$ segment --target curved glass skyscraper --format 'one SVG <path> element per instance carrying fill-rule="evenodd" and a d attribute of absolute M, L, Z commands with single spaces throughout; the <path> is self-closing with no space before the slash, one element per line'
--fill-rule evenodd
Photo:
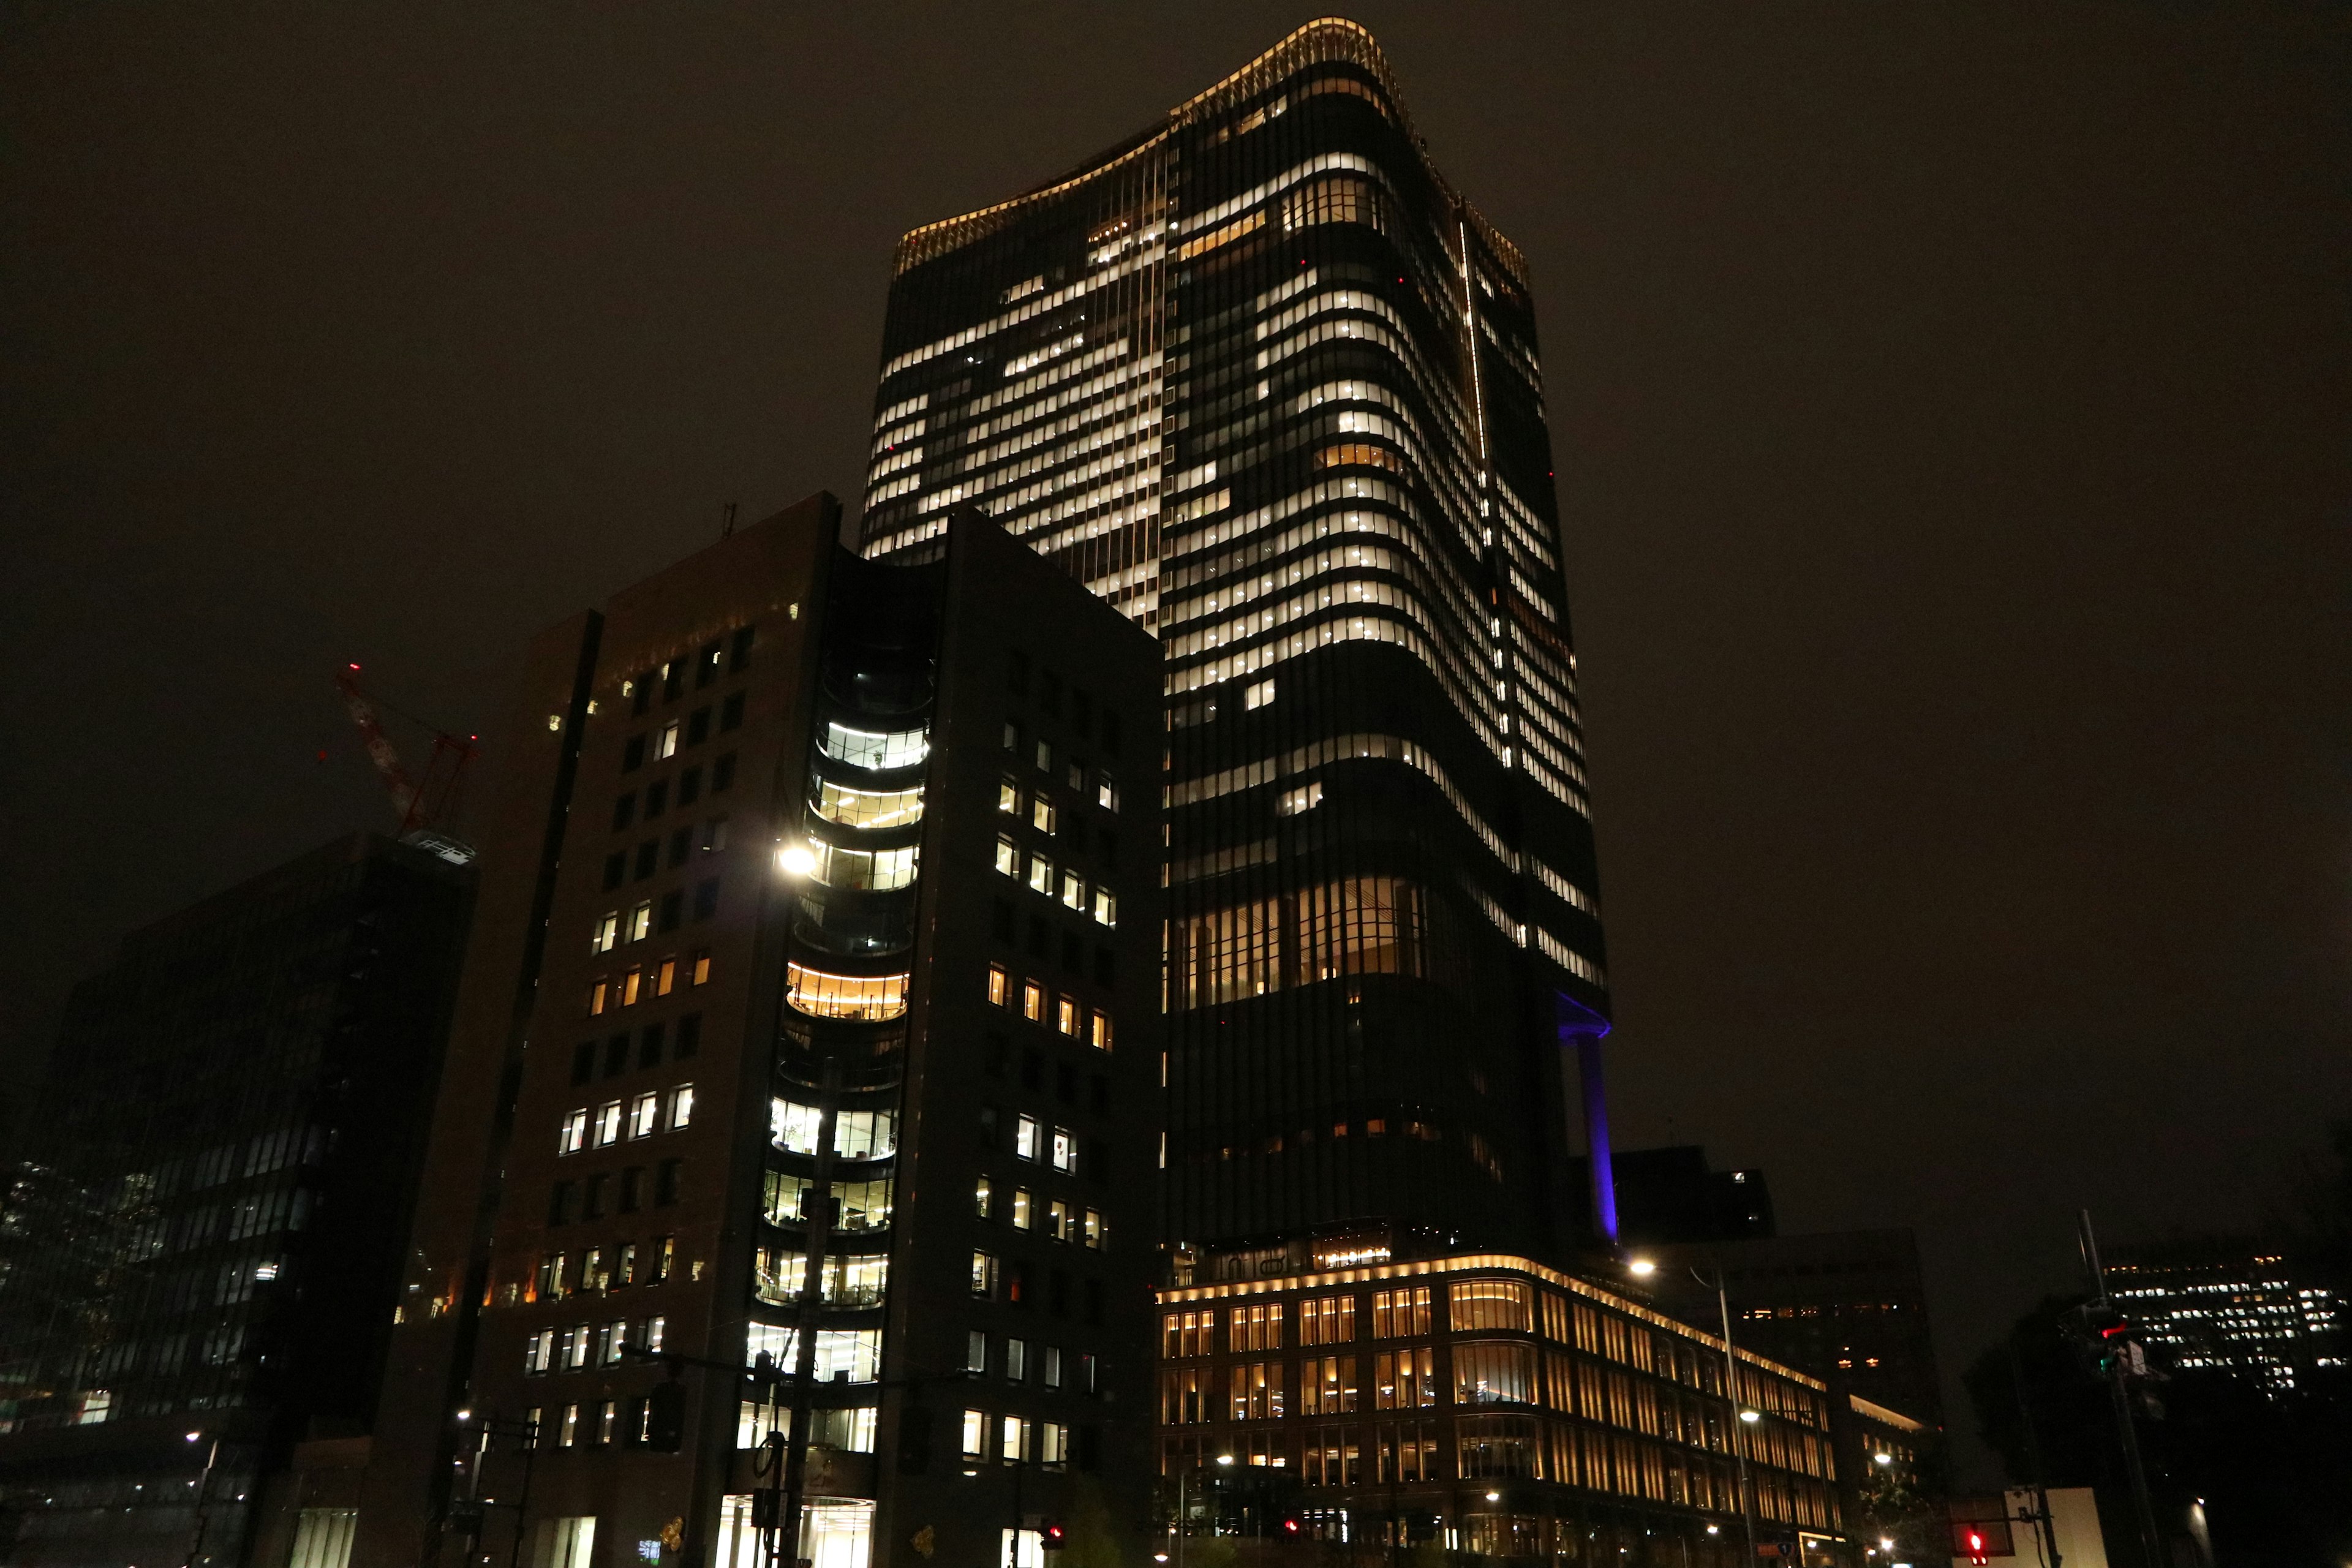
<path fill-rule="evenodd" d="M 1065 179 L 905 236 L 896 259 L 860 542 L 868 556 L 921 554 L 968 508 L 985 513 L 1160 637 L 1165 660 L 1168 1083 L 1165 1225 L 1177 1277 L 1230 1277 L 1443 1247 L 1503 1247 L 1555 1255 L 1611 1226 L 1566 1157 L 1599 1131 L 1598 1040 L 1607 1010 L 1592 843 L 1539 359 L 1526 261 L 1430 164 L 1372 37 L 1351 22 L 1319 20 Z"/>

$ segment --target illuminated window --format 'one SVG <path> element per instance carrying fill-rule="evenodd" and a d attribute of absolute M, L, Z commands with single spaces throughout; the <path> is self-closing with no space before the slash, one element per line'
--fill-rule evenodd
<path fill-rule="evenodd" d="M 1013 1228 L 1025 1231 L 1033 1227 L 1033 1205 L 1032 1194 L 1025 1189 L 1015 1189 L 1012 1195 L 1010 1222 Z"/>
<path fill-rule="evenodd" d="M 677 1086 L 670 1091 L 669 1131 L 676 1131 L 689 1125 L 694 1106 L 694 1086 L 690 1083 Z"/>
<path fill-rule="evenodd" d="M 998 873 L 1018 879 L 1020 871 L 1020 850 L 1012 839 L 1001 837 L 996 840 L 994 855 L 994 868 Z"/>
<path fill-rule="evenodd" d="M 976 1297 L 993 1298 L 996 1289 L 998 1261 L 994 1256 L 980 1249 L 971 1253 L 971 1293 Z"/>
<path fill-rule="evenodd" d="M 617 911 L 605 913 L 599 921 L 592 937 L 592 952 L 602 953 L 617 945 L 620 916 Z"/>
<path fill-rule="evenodd" d="M 1108 889 L 1098 886 L 1095 890 L 1093 914 L 1097 922 L 1107 927 L 1115 927 L 1117 921 L 1115 895 Z"/>
<path fill-rule="evenodd" d="M 593 983 L 590 988 L 588 1012 L 591 1016 L 600 1016 L 605 1010 L 608 990 L 608 982 L 599 979 Z"/>
<path fill-rule="evenodd" d="M 1374 1380 L 1377 1408 L 1384 1409 L 1428 1407 L 1438 1403 L 1433 1348 L 1423 1348 L 1380 1353 L 1374 1357 Z"/>
<path fill-rule="evenodd" d="M 1227 1350 L 1234 1352 L 1278 1350 L 1283 1348 L 1284 1305 L 1278 1302 L 1233 1307 L 1228 1312 Z"/>
<path fill-rule="evenodd" d="M 1451 1287 L 1450 1325 L 1454 1331 L 1503 1330 L 1530 1332 L 1534 1331 L 1532 1289 L 1523 1282 L 1496 1279 L 1456 1281 Z"/>
<path fill-rule="evenodd" d="M 698 986 L 707 983 L 710 976 L 711 959 L 708 949 L 696 951 L 691 957 L 691 984 Z"/>
<path fill-rule="evenodd" d="M 1537 1385 L 1533 1347 L 1521 1342 L 1500 1341 L 1456 1341 L 1452 1352 L 1454 1383 L 1454 1403 L 1465 1405 L 1500 1403 L 1532 1404 L 1536 1399 Z"/>
<path fill-rule="evenodd" d="M 643 983 L 643 973 L 640 968 L 632 966 L 624 975 L 620 984 L 620 1005 L 634 1005 L 639 998 Z"/>
<path fill-rule="evenodd" d="M 788 1002 L 797 1011 L 814 1016 L 847 1018 L 872 1021 L 898 1017 L 907 1009 L 906 989 L 910 975 L 904 973 L 867 976 L 837 974 L 809 968 L 795 961 L 788 961 Z"/>
<path fill-rule="evenodd" d="M 625 940 L 632 942 L 643 940 L 651 933 L 653 916 L 653 905 L 648 901 L 641 903 L 631 911 L 627 921 Z"/>
<path fill-rule="evenodd" d="M 1112 1026 L 1109 1015 L 1099 1009 L 1091 1012 L 1089 1043 L 1096 1048 L 1107 1051 L 1112 1049 Z"/>
<path fill-rule="evenodd" d="M 632 1140 L 650 1136 L 655 1131 L 658 1116 L 658 1095 L 649 1092 L 638 1095 L 632 1103 L 628 1121 L 628 1135 Z"/>
<path fill-rule="evenodd" d="M 987 1458 L 986 1444 L 991 1421 L 985 1412 L 966 1409 L 963 1413 L 961 1453 L 966 1459 L 980 1460 Z"/>
<path fill-rule="evenodd" d="M 598 1147 L 607 1146 L 618 1141 L 622 1120 L 622 1103 L 617 1100 L 600 1106 L 595 1117 L 593 1142 Z"/>
<path fill-rule="evenodd" d="M 1065 907 L 1074 910 L 1083 910 L 1086 906 L 1085 888 L 1084 879 L 1077 872 L 1066 869 L 1062 873 L 1061 892 L 1061 901 Z"/>
<path fill-rule="evenodd" d="M 992 1218 L 993 1202 L 992 1183 L 989 1176 L 982 1174 L 976 1179 L 974 1200 L 974 1216 L 985 1221 Z"/>
<path fill-rule="evenodd" d="M 1074 1037 L 1079 1033 L 1079 1006 L 1075 999 L 1066 996 L 1056 999 L 1056 1028 L 1059 1033 Z"/>
<path fill-rule="evenodd" d="M 1204 1310 L 1163 1314 L 1161 1356 L 1171 1359 L 1213 1354 L 1214 1311 Z"/>
<path fill-rule="evenodd" d="M 1305 1358 L 1300 1363 L 1301 1410 L 1306 1415 L 1333 1415 L 1352 1413 L 1357 1407 L 1358 1393 L 1355 1381 L 1356 1356 L 1349 1355 Z"/>
<path fill-rule="evenodd" d="M 1077 1156 L 1077 1138 L 1068 1129 L 1053 1128 L 1050 1152 L 1050 1163 L 1055 1170 L 1069 1173 L 1075 1173 Z"/>
<path fill-rule="evenodd" d="M 1055 831 L 1057 820 L 1057 809 L 1051 800 L 1041 794 L 1033 799 L 1030 816 L 1033 826 L 1040 831 L 1050 835 Z"/>
<path fill-rule="evenodd" d="M 1016 816 L 1020 815 L 1021 805 L 1021 793 L 1018 784 L 1011 779 L 1002 779 L 1000 783 L 998 808 L 1001 813 Z"/>
<path fill-rule="evenodd" d="M 1044 1018 L 1044 988 L 1039 983 L 1033 980 L 1024 982 L 1023 988 L 1023 1012 L 1024 1016 L 1033 1021 L 1042 1022 Z"/>
<path fill-rule="evenodd" d="M 562 1125 L 559 1137 L 559 1155 L 580 1152 L 585 1145 L 590 1114 L 585 1109 L 576 1109 L 568 1115 Z"/>
<path fill-rule="evenodd" d="M 813 1154 L 817 1151 L 824 1115 L 818 1107 L 780 1099 L 772 1099 L 771 1119 L 772 1141 L 776 1148 L 797 1153 Z"/>
<path fill-rule="evenodd" d="M 1114 779 L 1107 773 L 1097 773 L 1097 805 L 1104 809 L 1115 812 L 1118 808 L 1118 793 Z"/>
<path fill-rule="evenodd" d="M 1244 689 L 1244 704 L 1245 710 L 1252 710 L 1271 703 L 1275 700 L 1276 683 L 1274 679 L 1268 679 L 1252 684 Z"/>
<path fill-rule="evenodd" d="M 1351 1294 L 1307 1300 L 1298 1304 L 1299 1344 L 1308 1345 L 1352 1342 L 1356 1336 L 1355 1299 Z"/>
<path fill-rule="evenodd" d="M 811 804 L 822 818 L 845 826 L 872 830 L 912 824 L 922 818 L 923 789 L 919 784 L 898 791 L 864 791 L 820 779 Z"/>
<path fill-rule="evenodd" d="M 1002 966 L 991 964 L 987 971 L 986 993 L 988 1001 L 992 1005 L 1001 1006 L 1006 1005 L 1008 998 L 1009 982 L 1007 973 Z"/>
<path fill-rule="evenodd" d="M 1373 1338 L 1381 1339 L 1423 1335 L 1431 1332 L 1431 1288 L 1423 1286 L 1374 1292 L 1372 1303 Z"/>
<path fill-rule="evenodd" d="M 1417 974 L 1423 972 L 1426 931 L 1421 889 L 1412 883 L 1391 878 L 1352 878 L 1306 889 L 1288 904 L 1267 899 L 1176 919 L 1171 931 L 1171 1006 L 1181 1009 L 1234 1000 L 1348 974 L 1379 973 Z"/>
<path fill-rule="evenodd" d="M 846 848 L 812 839 L 808 847 L 814 859 L 814 877 L 827 886 L 846 890 L 892 890 L 912 883 L 918 868 L 919 846 L 869 851 Z"/>
<path fill-rule="evenodd" d="M 1285 1415 L 1284 1363 L 1280 1362 L 1260 1362 L 1252 1363 L 1235 1363 L 1229 1368 L 1228 1419 L 1234 1421 L 1276 1419 Z"/>
<path fill-rule="evenodd" d="M 676 959 L 665 959 L 656 971 L 655 995 L 667 995 L 674 989 L 677 975 L 677 964 Z"/>
<path fill-rule="evenodd" d="M 1318 468 L 1349 466 L 1374 466 L 1402 474 L 1410 471 L 1402 458 L 1387 448 L 1366 443 L 1342 443 L 1318 449 L 1314 456 L 1314 466 Z"/>
<path fill-rule="evenodd" d="M 1033 1117 L 1024 1114 L 1017 1119 L 1015 1131 L 1014 1152 L 1018 1158 L 1028 1161 L 1038 1159 L 1041 1130 L 1039 1122 Z"/>
<path fill-rule="evenodd" d="M 1054 889 L 1054 868 L 1051 861 L 1045 856 L 1032 854 L 1029 862 L 1028 886 L 1033 889 L 1051 897 Z"/>
<path fill-rule="evenodd" d="M 1103 1217 L 1098 1210 L 1088 1209 L 1084 1212 L 1081 1242 L 1087 1248 L 1100 1249 L 1104 1247 L 1106 1232 Z"/>
<path fill-rule="evenodd" d="M 678 746 L 680 726 L 677 721 L 672 721 L 664 726 L 659 732 L 655 745 L 654 755 L 656 760 L 666 759 L 675 755 Z"/>
<path fill-rule="evenodd" d="M 852 729 L 835 722 L 828 722 L 821 746 L 824 754 L 855 765 L 871 769 L 889 769 L 913 765 L 923 761 L 928 754 L 927 731 L 921 729 L 890 732 L 870 732 Z"/>
<path fill-rule="evenodd" d="M 1286 790 L 1276 798 L 1276 814 L 1285 816 L 1297 816 L 1313 809 L 1324 799 L 1324 787 L 1319 780 L 1307 784 Z"/>

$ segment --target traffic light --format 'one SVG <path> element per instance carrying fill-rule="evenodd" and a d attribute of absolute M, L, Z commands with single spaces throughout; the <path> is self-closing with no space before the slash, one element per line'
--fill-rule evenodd
<path fill-rule="evenodd" d="M 1042 1523 L 1039 1533 L 1042 1548 L 1048 1552 L 1059 1550 L 1066 1544 L 1066 1532 L 1064 1526 L 1056 1521 L 1048 1520 Z"/>
<path fill-rule="evenodd" d="M 1988 1561 L 1988 1542 L 1982 1531 L 1976 1529 L 1970 1529 L 1966 1531 L 1965 1540 L 1969 1563 L 1979 1568 L 1983 1568 Z"/>
<path fill-rule="evenodd" d="M 1284 1538 L 1296 1540 L 1303 1534 L 1302 1521 L 1295 1515 L 1284 1517 L 1281 1525 L 1281 1532 Z"/>
<path fill-rule="evenodd" d="M 686 1419 L 684 1384 L 674 1379 L 655 1385 L 646 1396 L 646 1447 L 656 1451 L 676 1453 L 682 1447 Z"/>
<path fill-rule="evenodd" d="M 2129 1319 L 2109 1302 L 2088 1302 L 2073 1310 L 2063 1321 L 2067 1331 L 2081 1350 L 2086 1368 L 2098 1376 L 2108 1376 L 2119 1369 L 2128 1373 L 2144 1371 L 2145 1363 L 2132 1337 L 2134 1327 Z"/>

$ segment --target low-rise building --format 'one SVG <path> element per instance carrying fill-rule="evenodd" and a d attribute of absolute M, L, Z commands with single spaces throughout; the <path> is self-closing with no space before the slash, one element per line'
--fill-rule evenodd
<path fill-rule="evenodd" d="M 1361 1261 L 1282 1272 L 1204 1269 L 1211 1280 L 1160 1290 L 1158 1420 L 1161 1514 L 1170 1531 L 1408 1544 L 1510 1556 L 1554 1554 L 1662 1568 L 1742 1562 L 1750 1509 L 1759 1542 L 1787 1556 L 1830 1562 L 1843 1531 L 1830 1393 L 1822 1380 L 1741 1350 L 1737 1393 L 1727 1387 L 1721 1341 L 1633 1298 L 1528 1258 L 1493 1253 L 1398 1258 L 1370 1244 L 1353 1249 Z"/>

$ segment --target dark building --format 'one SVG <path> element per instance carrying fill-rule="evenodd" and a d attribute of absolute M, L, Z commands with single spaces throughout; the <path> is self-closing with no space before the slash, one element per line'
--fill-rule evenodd
<path fill-rule="evenodd" d="M 365 833 L 331 844 L 126 938 L 116 966 L 77 987 L 30 1121 L 0 1231 L 0 1488 L 13 1564 L 285 1562 L 295 1536 L 319 1551 L 349 1538 L 349 1510 L 291 1497 L 290 1477 L 363 1438 L 374 1418 L 421 1152 L 465 939 L 472 872 L 426 851 Z"/>
<path fill-rule="evenodd" d="M 1181 1282 L 1208 1248 L 1280 1253 L 1302 1238 L 1365 1249 L 1441 1241 L 1561 1258 L 1614 1226 L 1580 1209 L 1564 1159 L 1601 1129 L 1599 1041 L 1608 1006 L 1576 684 L 1528 269 L 1519 252 L 1432 168 L 1371 37 L 1351 22 L 1319 20 L 1062 180 L 903 237 L 889 297 L 861 547 L 873 557 L 921 550 L 957 509 L 975 508 L 1159 637 L 1167 713 L 1169 1064 L 1163 1230 Z"/>
<path fill-rule="evenodd" d="M 1716 1312 L 1715 1272 L 1721 1270 L 1735 1342 L 1824 1379 L 1841 1398 L 1852 1394 L 1940 1429 L 1942 1403 L 1916 1239 L 1907 1228 L 1649 1246 L 1641 1249 L 1658 1268 L 1648 1282 L 1663 1310 L 1710 1323 Z M 1704 1285 L 1691 1276 L 1693 1268 L 1707 1278 Z"/>
<path fill-rule="evenodd" d="M 1151 1214 L 1159 938 L 1156 651 L 1149 637 L 983 521 L 967 518 L 913 563 L 874 564 L 839 547 L 837 502 L 823 495 L 728 538 L 542 634 L 530 648 L 492 828 L 481 836 L 483 888 L 394 1352 L 394 1384 L 355 1562 L 404 1565 L 522 1551 L 538 1568 L 677 1562 L 737 1568 L 765 1561 L 754 1493 L 769 1488 L 767 1435 L 793 1433 L 806 1501 L 797 1552 L 823 1567 L 1005 1560 L 1008 1531 L 1048 1517 L 1140 1522 L 1149 1443 Z M 677 1433 L 660 1386 L 684 1385 Z"/>
<path fill-rule="evenodd" d="M 1651 1149 L 1614 1151 L 1612 1157 L 1621 1241 L 1631 1247 L 1676 1242 L 1730 1241 L 1772 1237 L 1776 1228 L 1769 1185 L 1761 1169 L 1710 1170 L 1700 1146 L 1679 1145 Z M 1580 1179 L 1590 1180 L 1582 1163 L 1579 1163 Z"/>
<path fill-rule="evenodd" d="M 1405 1542 L 1500 1558 L 1724 1568 L 1748 1560 L 1743 1481 L 1760 1544 L 1780 1561 L 1832 1562 L 1843 1524 L 1832 1398 L 1822 1381 L 1742 1351 L 1737 1393 L 1727 1393 L 1720 1340 L 1589 1280 L 1509 1255 L 1454 1255 L 1162 1290 L 1160 1407 L 1166 1509 L 1190 1530 L 1379 1547 Z"/>

